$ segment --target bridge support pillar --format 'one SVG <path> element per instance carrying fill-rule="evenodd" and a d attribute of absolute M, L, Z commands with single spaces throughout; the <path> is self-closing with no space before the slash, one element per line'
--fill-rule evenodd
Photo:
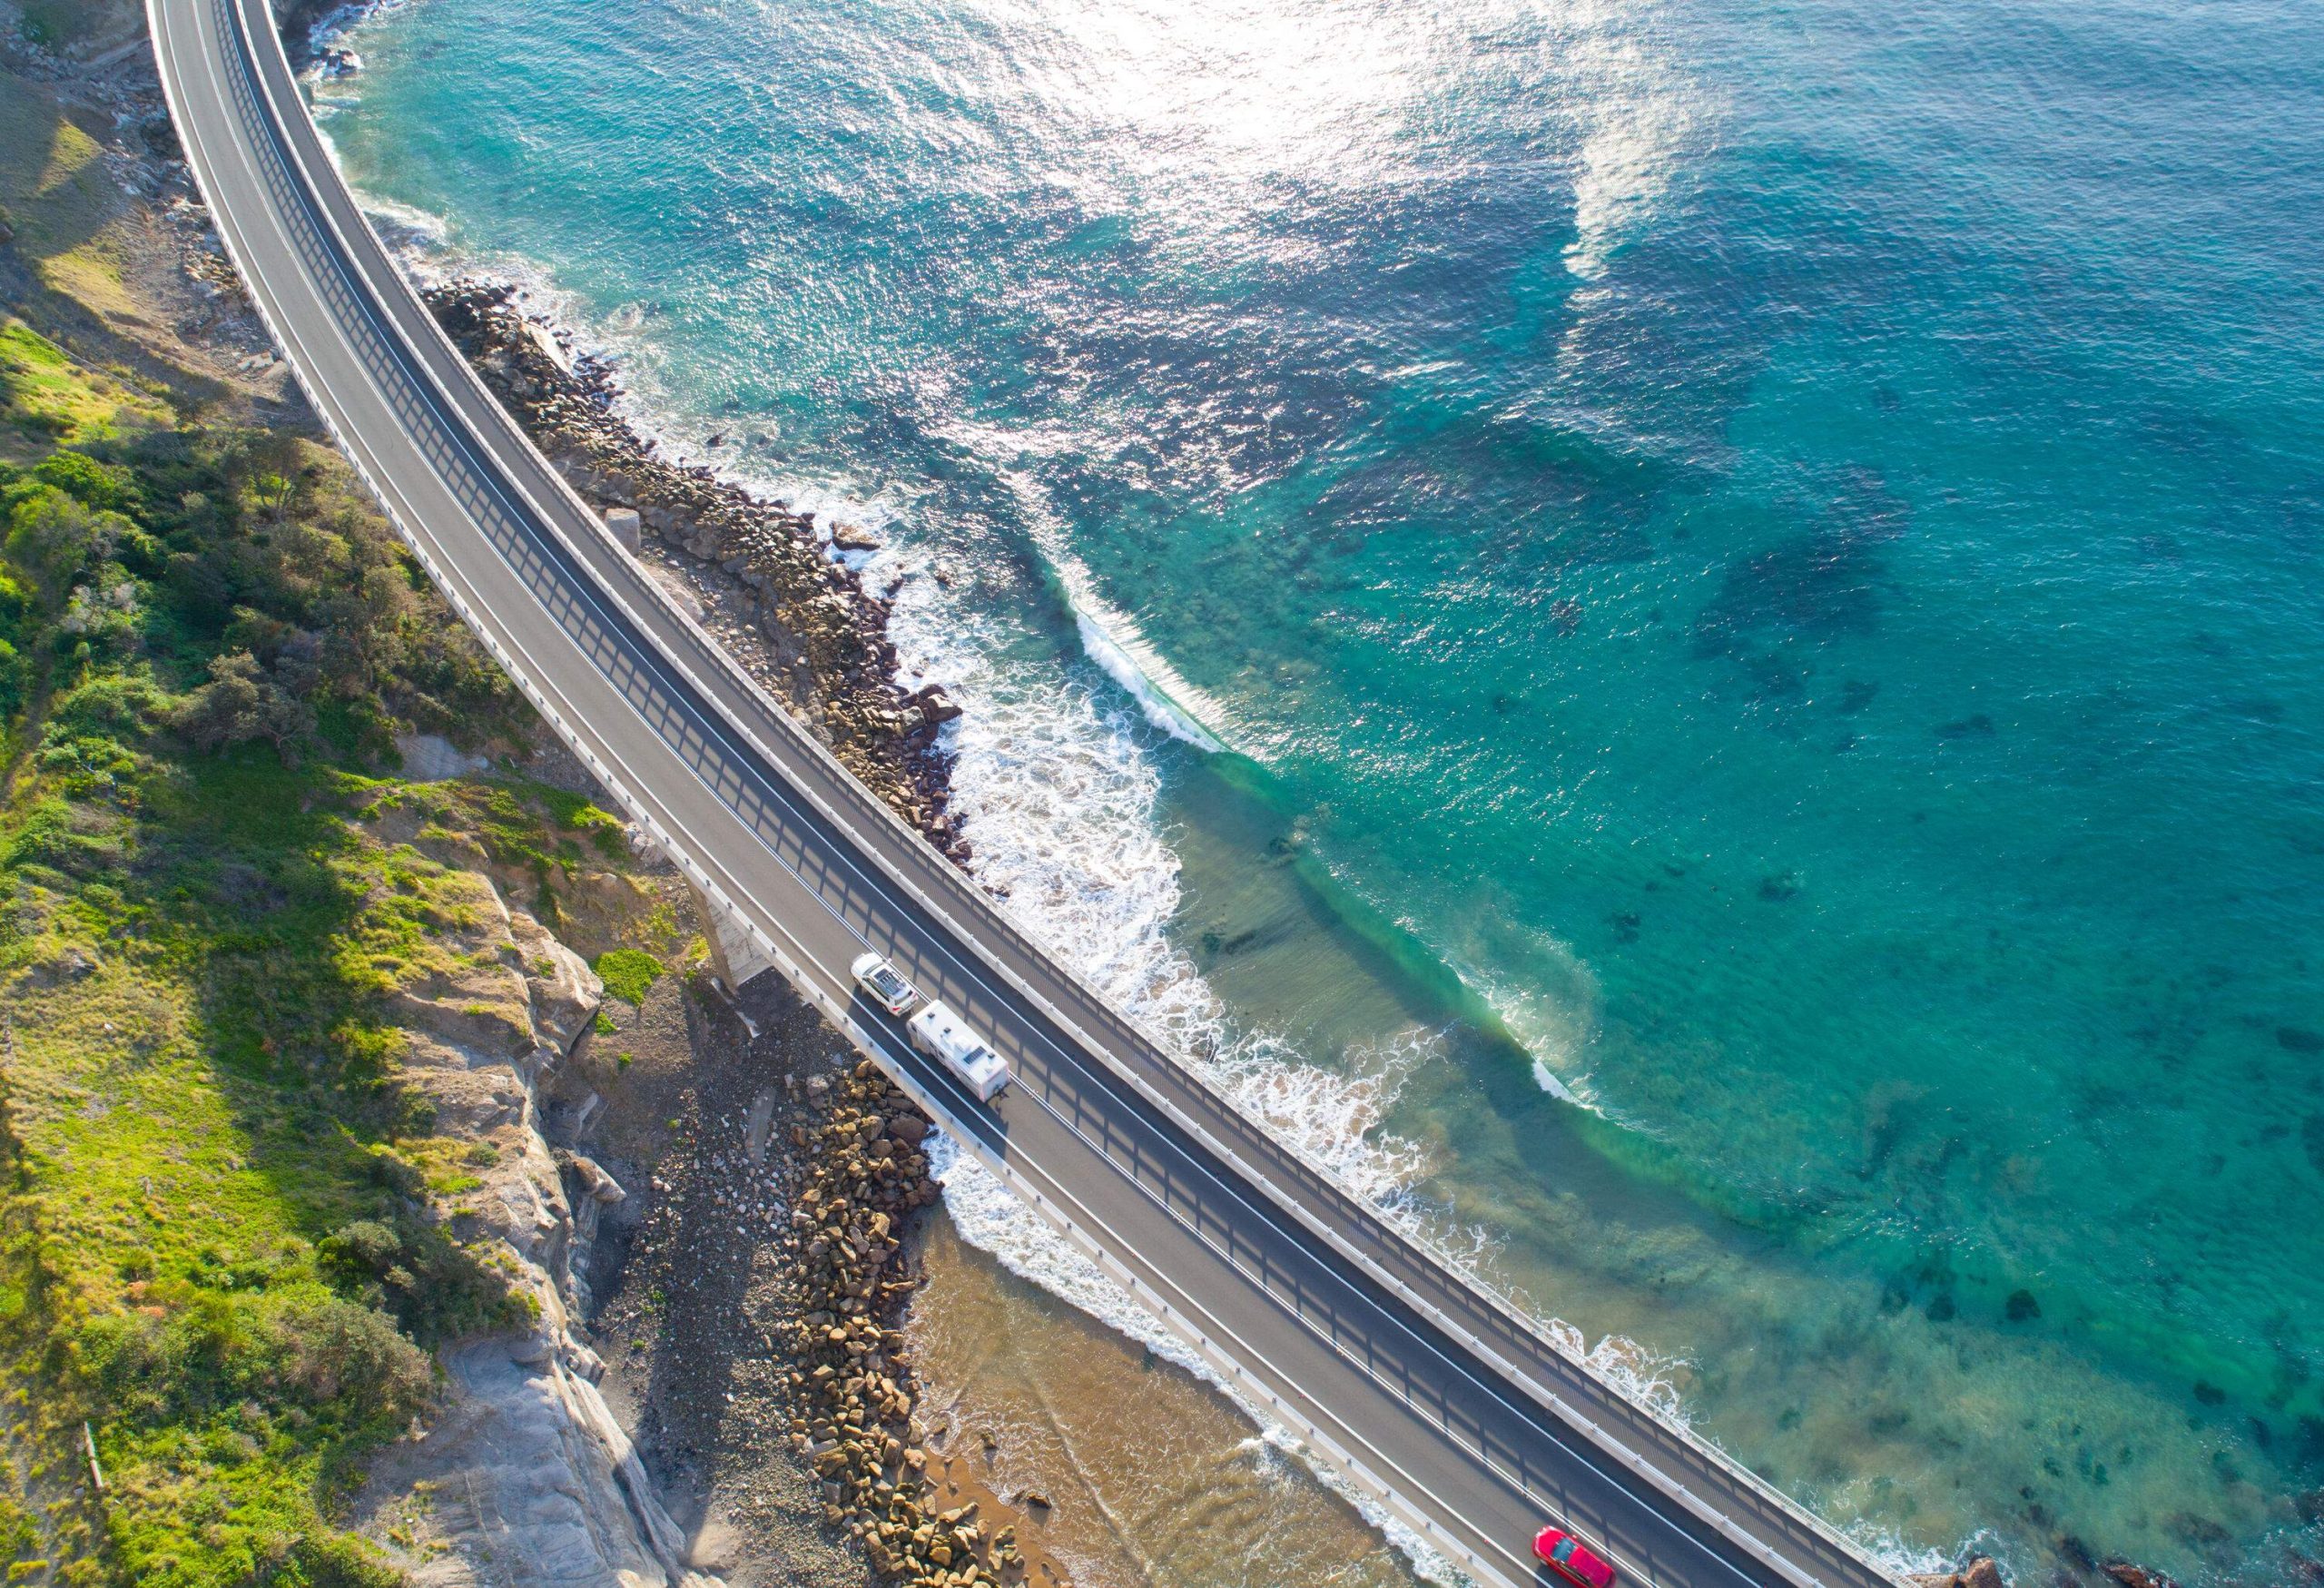
<path fill-rule="evenodd" d="M 775 966 L 741 922 L 718 908 L 690 879 L 688 885 L 706 930 L 712 968 L 729 990 L 738 990 L 748 981 Z"/>

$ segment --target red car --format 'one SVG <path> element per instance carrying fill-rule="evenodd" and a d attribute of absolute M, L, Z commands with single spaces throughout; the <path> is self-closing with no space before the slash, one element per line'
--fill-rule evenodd
<path fill-rule="evenodd" d="M 1616 1580 L 1616 1571 L 1572 1534 L 1555 1527 L 1544 1528 L 1535 1539 L 1534 1550 L 1539 1559 L 1553 1572 L 1583 1588 L 1610 1588 Z"/>

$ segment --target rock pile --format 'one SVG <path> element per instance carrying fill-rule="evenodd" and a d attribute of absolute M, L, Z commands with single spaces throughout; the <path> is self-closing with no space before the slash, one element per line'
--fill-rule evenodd
<path fill-rule="evenodd" d="M 802 1313 L 792 1327 L 793 1439 L 821 1479 L 825 1520 L 861 1539 L 876 1571 L 922 1588 L 967 1588 L 975 1583 L 1014 1582 L 1023 1573 L 1012 1527 L 984 1533 L 972 1504 L 938 1512 L 921 1503 L 928 1495 L 926 1435 L 913 1417 L 913 1377 L 898 1323 L 916 1283 L 901 1258 L 901 1219 L 938 1197 L 921 1145 L 930 1124 L 869 1060 L 855 1066 L 815 1132 L 794 1126 L 794 1139 L 809 1165 L 783 1240 L 801 1287 Z"/>
<path fill-rule="evenodd" d="M 2004 1588 L 2004 1580 L 1995 1563 L 1992 1559 L 1980 1556 L 1972 1560 L 1958 1572 L 1910 1574 L 1904 1580 L 1914 1588 Z"/>
<path fill-rule="evenodd" d="M 439 322 L 490 389 L 578 494 L 602 509 L 634 509 L 645 536 L 687 558 L 686 572 L 763 643 L 766 656 L 753 671 L 873 793 L 957 862 L 969 854 L 949 815 L 949 758 L 937 744 L 938 730 L 960 710 L 937 686 L 907 693 L 895 682 L 896 651 L 886 636 L 887 606 L 825 551 L 812 518 L 756 498 L 703 467 L 669 461 L 613 410 L 616 390 L 609 368 L 588 356 L 573 357 L 554 329 L 524 314 L 507 284 L 459 279 L 429 290 L 427 300 Z M 868 538 L 850 529 L 841 543 L 862 547 Z"/>

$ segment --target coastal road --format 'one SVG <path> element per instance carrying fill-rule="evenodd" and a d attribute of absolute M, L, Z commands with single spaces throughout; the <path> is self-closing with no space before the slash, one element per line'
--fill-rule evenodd
<path fill-rule="evenodd" d="M 181 141 L 231 256 L 306 392 L 440 588 L 570 745 L 716 906 L 744 925 L 796 986 L 890 1070 L 1061 1234 L 1134 1293 L 1247 1402 L 1284 1425 L 1380 1512 L 1481 1583 L 1546 1582 L 1529 1553 L 1533 1532 L 1560 1519 L 1600 1544 L 1632 1583 L 1711 1588 L 1752 1584 L 1873 1588 L 1892 1580 L 1847 1542 L 1703 1443 L 1657 1420 L 1594 1376 L 1542 1333 L 1273 1140 L 1059 965 L 752 684 L 609 537 L 470 372 L 358 211 L 314 129 L 262 0 L 148 0 L 157 64 Z M 852 991 L 846 966 L 869 945 L 990 1035 L 1018 1079 L 992 1108 L 976 1103 Z"/>

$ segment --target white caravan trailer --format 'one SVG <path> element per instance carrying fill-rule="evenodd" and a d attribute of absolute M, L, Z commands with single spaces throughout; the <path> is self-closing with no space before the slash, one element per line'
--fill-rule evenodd
<path fill-rule="evenodd" d="M 907 1031 L 914 1048 L 942 1063 L 984 1101 L 990 1101 L 1010 1080 L 1008 1064 L 993 1052 L 988 1042 L 945 1004 L 931 1001 L 907 1021 Z"/>

